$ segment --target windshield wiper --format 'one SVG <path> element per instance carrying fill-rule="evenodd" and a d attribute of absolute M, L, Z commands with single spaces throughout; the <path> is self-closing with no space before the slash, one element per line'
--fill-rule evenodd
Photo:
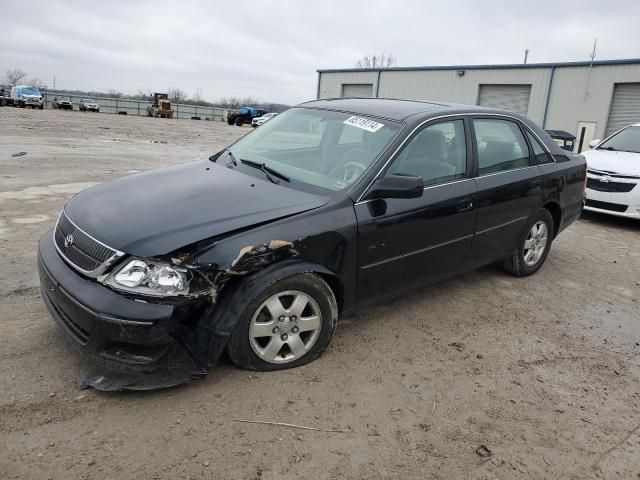
<path fill-rule="evenodd" d="M 241 159 L 240 158 L 240 162 L 249 166 L 262 170 L 266 175 L 268 179 L 274 183 L 279 183 L 271 178 L 269 174 L 271 174 L 287 182 L 290 182 L 290 178 L 274 169 L 268 166 L 264 163 L 256 162 L 251 160 Z"/>
<path fill-rule="evenodd" d="M 617 151 L 619 150 L 613 147 L 609 146 L 607 147 L 602 148 L 602 149 L 610 151 Z"/>
<path fill-rule="evenodd" d="M 237 162 L 231 150 L 227 148 L 209 157 L 209 160 L 215 163 L 219 157 L 220 158 L 226 151 L 230 159 L 233 166 L 237 166 Z M 229 164 L 226 165 L 229 166 Z"/>

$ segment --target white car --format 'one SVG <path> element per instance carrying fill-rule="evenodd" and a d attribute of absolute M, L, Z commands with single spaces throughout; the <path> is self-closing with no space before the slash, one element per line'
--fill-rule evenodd
<path fill-rule="evenodd" d="M 625 127 L 603 141 L 595 140 L 590 143 L 591 150 L 581 153 L 587 158 L 587 184 L 585 209 L 618 216 L 640 219 L 640 123 Z"/>
<path fill-rule="evenodd" d="M 252 121 L 252 127 L 257 127 L 261 125 L 267 121 L 278 115 L 278 113 L 268 113 L 260 117 L 254 118 Z"/>

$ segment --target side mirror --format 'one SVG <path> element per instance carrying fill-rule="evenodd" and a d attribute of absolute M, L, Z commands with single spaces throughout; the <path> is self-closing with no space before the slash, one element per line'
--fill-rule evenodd
<path fill-rule="evenodd" d="M 589 144 L 589 148 L 593 149 L 594 148 L 603 140 L 600 139 L 593 139 Z"/>
<path fill-rule="evenodd" d="M 395 198 L 402 198 L 407 199 L 414 198 L 418 198 L 423 195 L 424 187 L 424 182 L 422 178 L 418 176 L 402 175 L 390 175 L 382 179 L 375 184 L 372 189 L 366 197 L 368 199 Z"/>

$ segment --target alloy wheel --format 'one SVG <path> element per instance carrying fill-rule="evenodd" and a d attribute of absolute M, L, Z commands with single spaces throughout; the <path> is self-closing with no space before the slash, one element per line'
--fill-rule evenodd
<path fill-rule="evenodd" d="M 544 221 L 539 220 L 532 226 L 525 240 L 523 252 L 525 264 L 530 267 L 534 266 L 539 262 L 543 255 L 548 242 L 548 229 L 547 225 Z"/>
<path fill-rule="evenodd" d="M 266 362 L 279 364 L 292 362 L 302 357 L 311 349 L 318 339 L 322 323 L 320 308 L 313 298 L 305 293 L 291 290 L 276 293 L 268 298 L 258 307 L 251 320 L 249 331 L 249 341 L 252 349 L 257 356 Z"/>

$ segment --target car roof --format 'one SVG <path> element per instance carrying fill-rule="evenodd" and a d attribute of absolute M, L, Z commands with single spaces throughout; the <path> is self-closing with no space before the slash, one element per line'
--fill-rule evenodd
<path fill-rule="evenodd" d="M 385 118 L 398 121 L 402 121 L 413 115 L 419 115 L 423 117 L 435 116 L 450 113 L 503 113 L 519 117 L 511 112 L 471 105 L 444 102 L 404 100 L 380 98 L 340 98 L 338 99 L 329 99 L 317 100 L 303 103 L 297 106 L 308 108 L 313 108 L 340 111 Z"/>

